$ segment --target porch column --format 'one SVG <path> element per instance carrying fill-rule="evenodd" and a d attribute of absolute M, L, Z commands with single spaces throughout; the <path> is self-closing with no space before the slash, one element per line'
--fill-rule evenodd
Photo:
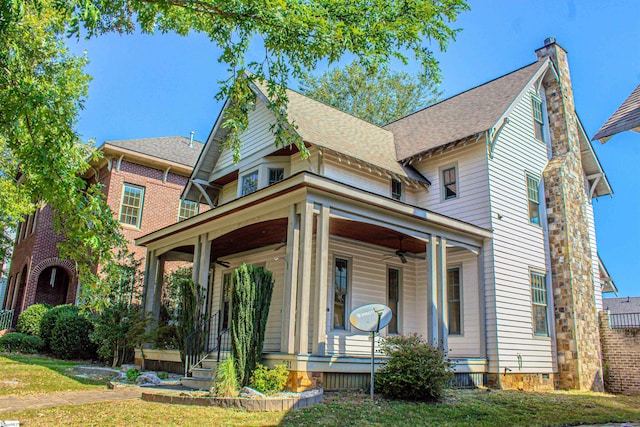
<path fill-rule="evenodd" d="M 209 304 L 209 276 L 210 262 L 211 244 L 208 238 L 208 232 L 199 236 L 200 245 L 199 271 L 197 283 L 204 291 L 205 299 L 203 310 L 203 314 L 208 315 L 209 311 L 207 308 Z"/>
<path fill-rule="evenodd" d="M 283 353 L 290 354 L 294 354 L 296 312 L 298 268 L 300 222 L 295 205 L 291 205 L 289 210 L 286 255 L 284 285 L 284 295 L 281 349 Z"/>
<path fill-rule="evenodd" d="M 192 279 L 194 283 L 199 283 L 200 271 L 200 263 L 202 250 L 201 239 L 201 234 L 196 239 L 194 246 L 194 252 L 192 264 Z"/>
<path fill-rule="evenodd" d="M 427 340 L 431 344 L 437 347 L 439 338 L 438 317 L 438 304 L 436 258 L 437 248 L 437 236 L 430 235 L 426 256 L 427 282 L 427 315 L 428 333 Z"/>
<path fill-rule="evenodd" d="M 159 319 L 162 300 L 162 296 L 164 280 L 165 262 L 166 260 L 164 255 L 159 257 L 157 265 L 156 274 L 154 297 L 153 302 L 153 318 L 157 324 Z"/>
<path fill-rule="evenodd" d="M 486 339 L 486 314 L 485 285 L 484 262 L 484 251 L 483 247 L 479 247 L 477 257 L 478 291 L 478 298 L 480 323 L 479 327 L 480 333 L 480 342 L 481 354 L 483 357 L 487 357 Z"/>
<path fill-rule="evenodd" d="M 155 293 L 156 277 L 158 261 L 155 250 L 147 250 L 145 265 L 145 269 L 143 287 L 143 312 L 151 312 L 153 309 L 153 302 Z"/>
<path fill-rule="evenodd" d="M 326 350 L 327 305 L 328 281 L 329 238 L 329 218 L 330 208 L 322 205 L 317 222 L 316 239 L 315 293 L 314 298 L 314 330 L 312 346 L 312 354 L 324 355 Z"/>
<path fill-rule="evenodd" d="M 446 352 L 448 352 L 448 311 L 447 288 L 447 271 L 446 239 L 442 236 L 440 239 L 438 251 L 438 295 L 440 299 L 439 304 L 439 311 L 438 324 L 441 348 Z"/>
<path fill-rule="evenodd" d="M 300 258 L 298 264 L 298 295 L 296 331 L 296 344 L 295 351 L 299 354 L 309 354 L 309 320 L 311 316 L 310 309 L 311 287 L 312 240 L 313 234 L 313 203 L 302 202 L 301 223 L 300 252 Z"/>

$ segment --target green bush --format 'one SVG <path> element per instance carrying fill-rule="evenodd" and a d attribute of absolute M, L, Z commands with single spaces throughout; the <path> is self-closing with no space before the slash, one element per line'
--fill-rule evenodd
<path fill-rule="evenodd" d="M 93 324 L 83 315 L 77 312 L 66 312 L 58 316 L 50 338 L 50 348 L 53 355 L 62 359 L 85 359 L 94 358 L 96 354 L 96 349 L 95 345 L 90 339 L 90 335 L 93 330 Z"/>
<path fill-rule="evenodd" d="M 269 395 L 282 391 L 286 386 L 289 373 L 285 364 L 281 364 L 275 365 L 274 369 L 269 369 L 261 364 L 257 364 L 250 381 L 250 386 L 261 392 Z"/>
<path fill-rule="evenodd" d="M 134 368 L 127 370 L 126 375 L 127 380 L 130 382 L 136 382 L 137 378 L 141 375 L 141 372 L 137 369 Z"/>
<path fill-rule="evenodd" d="M 40 336 L 44 342 L 45 348 L 50 349 L 52 333 L 58 318 L 65 313 L 72 313 L 77 315 L 79 312 L 79 308 L 74 305 L 60 305 L 50 309 L 43 315 L 40 327 Z"/>
<path fill-rule="evenodd" d="M 44 346 L 42 339 L 36 336 L 19 333 L 8 333 L 1 337 L 0 338 L 0 351 L 30 353 L 38 353 Z"/>
<path fill-rule="evenodd" d="M 91 340 L 98 346 L 98 353 L 104 360 L 108 360 L 113 367 L 119 366 L 128 359 L 132 360 L 135 346 L 142 342 L 147 334 L 145 328 L 147 323 L 144 318 L 142 310 L 137 306 L 131 306 L 124 302 L 117 302 L 104 308 L 102 311 L 92 318 L 94 330 L 90 335 Z"/>
<path fill-rule="evenodd" d="M 41 321 L 46 312 L 50 310 L 51 306 L 47 304 L 35 304 L 30 306 L 19 315 L 16 328 L 18 332 L 26 334 L 40 337 Z"/>
<path fill-rule="evenodd" d="M 218 364 L 216 368 L 216 379 L 213 394 L 219 397 L 233 397 L 237 396 L 239 392 L 239 388 L 235 366 L 235 361 L 232 355 Z"/>
<path fill-rule="evenodd" d="M 381 393 L 390 398 L 421 401 L 432 401 L 441 399 L 447 386 L 453 375 L 451 362 L 447 360 L 443 351 L 429 344 L 416 334 L 406 336 L 390 336 L 383 339 L 381 347 L 383 352 L 390 358 L 376 374 L 374 384 L 376 392 Z"/>

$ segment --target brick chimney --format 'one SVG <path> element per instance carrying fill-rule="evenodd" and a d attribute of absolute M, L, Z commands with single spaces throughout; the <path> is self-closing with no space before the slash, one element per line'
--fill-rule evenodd
<path fill-rule="evenodd" d="M 540 61 L 548 57 L 553 63 L 555 75 L 551 69 L 543 79 L 549 122 L 552 157 L 543 173 L 547 211 L 557 351 L 558 374 L 557 383 L 560 389 L 603 390 L 601 352 L 597 313 L 595 304 L 594 283 L 587 206 L 591 203 L 583 176 L 579 136 L 578 119 L 576 114 L 566 50 L 556 43 L 554 38 L 549 38 L 544 41 L 544 46 L 535 51 Z"/>

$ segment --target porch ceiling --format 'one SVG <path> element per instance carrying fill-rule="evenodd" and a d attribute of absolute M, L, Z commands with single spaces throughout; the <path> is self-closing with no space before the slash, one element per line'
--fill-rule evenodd
<path fill-rule="evenodd" d="M 217 238 L 212 241 L 211 260 L 220 259 L 226 256 L 279 243 L 286 242 L 287 232 L 287 217 L 274 220 L 266 221 L 253 224 L 240 228 Z"/>
<path fill-rule="evenodd" d="M 329 230 L 331 235 L 333 235 L 360 241 L 397 250 L 401 250 L 413 253 L 422 253 L 426 251 L 426 246 L 425 242 L 403 233 L 376 225 L 357 221 L 337 218 L 331 218 Z"/>

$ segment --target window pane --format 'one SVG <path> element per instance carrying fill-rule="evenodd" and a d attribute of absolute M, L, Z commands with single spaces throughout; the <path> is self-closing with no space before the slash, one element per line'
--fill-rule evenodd
<path fill-rule="evenodd" d="M 528 200 L 529 222 L 536 224 L 540 224 L 539 213 L 539 182 L 537 179 L 527 176 L 527 192 Z"/>
<path fill-rule="evenodd" d="M 180 205 L 178 221 L 182 221 L 198 214 L 198 210 L 199 206 L 198 203 L 190 201 L 185 200 L 181 200 Z"/>
<path fill-rule="evenodd" d="M 392 198 L 396 200 L 400 200 L 402 196 L 402 185 L 401 181 L 394 179 L 391 180 L 392 192 Z"/>
<path fill-rule="evenodd" d="M 535 335 L 548 336 L 547 302 L 546 280 L 546 276 L 542 274 L 532 272 L 530 277 L 531 283 L 532 306 L 533 322 L 533 331 Z"/>
<path fill-rule="evenodd" d="M 453 268 L 448 270 L 447 279 L 447 289 L 448 309 L 449 331 L 449 335 L 457 335 L 461 334 L 461 306 L 460 283 L 460 268 Z"/>
<path fill-rule="evenodd" d="M 333 325 L 334 329 L 345 329 L 346 321 L 346 300 L 348 293 L 348 261 L 343 259 L 336 258 L 335 263 L 334 286 L 334 320 Z"/>
<path fill-rule="evenodd" d="M 443 176 L 444 198 L 446 199 L 455 198 L 457 195 L 456 169 L 455 167 L 454 167 L 452 168 L 446 169 L 442 171 Z"/>
<path fill-rule="evenodd" d="M 258 171 L 242 176 L 242 180 L 241 195 L 243 196 L 257 191 L 258 185 Z"/>
<path fill-rule="evenodd" d="M 392 317 L 387 330 L 389 334 L 398 334 L 398 321 L 399 299 L 400 298 L 399 291 L 400 273 L 398 269 L 390 268 L 388 271 L 388 305 L 390 308 L 392 313 Z"/>
<path fill-rule="evenodd" d="M 282 168 L 269 168 L 269 174 L 268 185 L 271 185 L 283 180 L 284 178 L 284 169 Z"/>
<path fill-rule="evenodd" d="M 138 227 L 140 226 L 141 212 L 143 203 L 144 191 L 144 187 L 140 187 L 129 184 L 123 184 L 123 192 L 120 216 L 120 222 Z"/>
<path fill-rule="evenodd" d="M 535 133 L 535 137 L 540 140 L 544 141 L 544 123 L 543 114 L 542 101 L 538 98 L 532 94 L 533 121 Z"/>

